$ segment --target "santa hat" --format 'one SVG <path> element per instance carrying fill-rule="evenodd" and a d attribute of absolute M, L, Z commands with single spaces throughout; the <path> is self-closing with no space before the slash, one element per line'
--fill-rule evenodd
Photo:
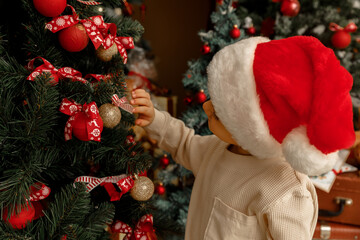
<path fill-rule="evenodd" d="M 346 69 L 341 66 L 333 51 L 325 46 L 315 37 L 297 36 L 284 39 L 271 41 L 267 38 L 261 37 L 254 37 L 239 41 L 224 48 L 215 54 L 207 69 L 208 75 L 208 89 L 216 114 L 237 143 L 256 157 L 263 158 L 285 157 L 294 169 L 311 176 L 322 174 L 332 169 L 338 156 L 338 150 L 350 147 L 355 140 L 351 97 L 349 93 L 353 82 L 352 77 Z"/>

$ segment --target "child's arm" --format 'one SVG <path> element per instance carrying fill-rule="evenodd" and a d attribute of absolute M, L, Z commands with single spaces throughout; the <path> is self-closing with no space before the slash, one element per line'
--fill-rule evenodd
<path fill-rule="evenodd" d="M 182 165 L 186 168 L 190 170 L 196 175 L 204 158 L 205 152 L 215 143 L 211 140 L 215 136 L 200 136 L 194 134 L 194 130 L 186 127 L 182 121 L 172 117 L 166 112 L 155 110 L 150 98 L 150 96 L 144 89 L 140 89 L 133 91 L 132 96 L 133 98 L 130 103 L 138 106 L 134 108 L 134 113 L 140 114 L 134 123 L 144 128 L 150 137 L 158 141 L 158 144 L 160 148 L 170 153 L 175 161 Z"/>
<path fill-rule="evenodd" d="M 299 191 L 285 197 L 274 206 L 270 207 L 264 215 L 268 224 L 269 232 L 270 235 L 268 239 L 273 239 L 286 240 L 290 239 L 307 240 L 311 240 L 315 230 L 315 224 L 316 226 L 318 208 L 317 203 L 317 198 L 314 193 L 312 197 L 308 192 L 303 191 Z"/>

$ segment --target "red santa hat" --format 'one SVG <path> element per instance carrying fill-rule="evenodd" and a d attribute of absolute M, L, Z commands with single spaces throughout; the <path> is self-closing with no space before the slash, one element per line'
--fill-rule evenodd
<path fill-rule="evenodd" d="M 284 39 L 271 41 L 267 38 L 261 37 L 254 37 L 239 41 L 224 48 L 215 54 L 207 69 L 208 75 L 208 90 L 217 115 L 237 143 L 256 157 L 263 158 L 285 157 L 294 169 L 311 176 L 321 174 L 331 170 L 338 156 L 338 150 L 350 147 L 355 140 L 351 97 L 349 93 L 353 84 L 352 75 L 342 66 L 332 50 L 326 47 L 315 37 L 297 36 Z"/>

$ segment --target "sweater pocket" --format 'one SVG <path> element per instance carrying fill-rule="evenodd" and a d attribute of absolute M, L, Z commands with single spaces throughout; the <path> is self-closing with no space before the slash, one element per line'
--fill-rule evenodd
<path fill-rule="evenodd" d="M 240 240 L 244 239 L 249 240 L 258 240 L 265 239 L 258 224 L 256 216 L 248 216 L 234 209 L 227 205 L 218 198 L 215 198 L 214 204 L 205 232 L 204 240 Z"/>

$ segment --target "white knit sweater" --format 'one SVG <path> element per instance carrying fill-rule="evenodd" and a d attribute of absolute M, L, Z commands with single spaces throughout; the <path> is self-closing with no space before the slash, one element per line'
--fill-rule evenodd
<path fill-rule="evenodd" d="M 251 156 L 245 156 L 232 153 L 227 148 L 229 144 L 222 141 L 214 135 L 208 136 L 194 135 L 193 129 L 186 128 L 183 122 L 172 117 L 167 112 L 156 111 L 154 121 L 145 128 L 151 137 L 159 141 L 159 147 L 170 153 L 175 161 L 193 172 L 195 179 L 189 209 L 185 236 L 185 240 L 230 240 L 247 239 L 310 240 L 314 232 L 317 219 L 318 208 L 316 190 L 306 175 L 294 171 L 286 161 L 282 159 L 261 160 Z"/>

